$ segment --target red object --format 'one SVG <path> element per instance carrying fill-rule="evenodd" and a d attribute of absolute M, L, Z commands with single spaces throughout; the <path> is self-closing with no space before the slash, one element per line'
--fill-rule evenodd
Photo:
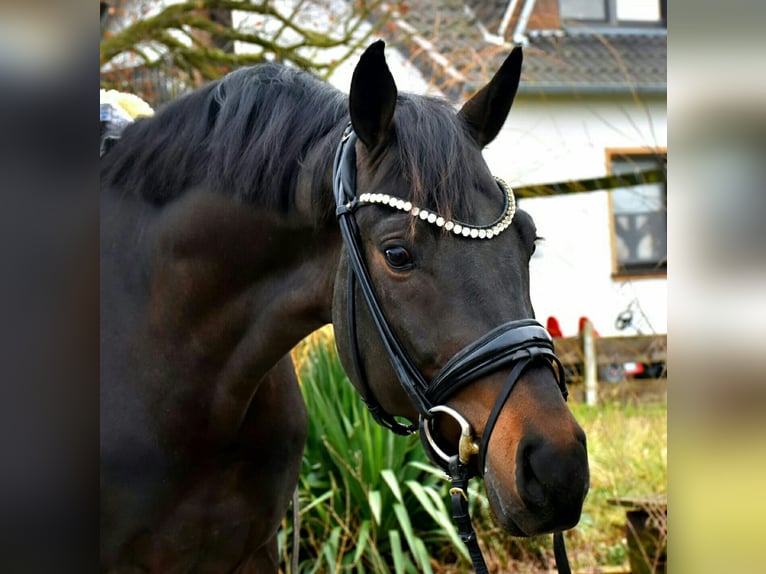
<path fill-rule="evenodd" d="M 548 331 L 552 337 L 563 337 L 558 320 L 554 316 L 549 316 L 547 320 L 546 327 Z"/>
<path fill-rule="evenodd" d="M 643 363 L 637 363 L 633 374 L 636 375 L 644 374 L 645 370 L 645 367 Z"/>

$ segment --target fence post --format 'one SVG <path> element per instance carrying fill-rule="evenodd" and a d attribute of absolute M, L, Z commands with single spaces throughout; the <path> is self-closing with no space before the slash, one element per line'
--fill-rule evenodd
<path fill-rule="evenodd" d="M 597 359 L 595 343 L 595 338 L 593 332 L 593 326 L 590 320 L 587 320 L 583 326 L 581 333 L 581 341 L 583 350 L 584 364 L 584 378 L 586 394 L 586 404 L 590 406 L 595 406 L 597 402 L 597 383 L 598 379 L 597 366 Z"/>

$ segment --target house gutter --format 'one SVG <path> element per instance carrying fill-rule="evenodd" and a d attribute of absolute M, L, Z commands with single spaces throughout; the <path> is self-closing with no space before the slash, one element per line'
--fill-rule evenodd
<path fill-rule="evenodd" d="M 539 95 L 541 94 L 552 95 L 565 95 L 569 96 L 576 95 L 627 95 L 632 94 L 655 95 L 667 95 L 667 84 L 647 84 L 638 86 L 630 85 L 598 84 L 580 84 L 576 83 L 556 84 L 551 84 L 527 83 L 522 81 L 519 86 L 518 91 L 519 94 Z"/>

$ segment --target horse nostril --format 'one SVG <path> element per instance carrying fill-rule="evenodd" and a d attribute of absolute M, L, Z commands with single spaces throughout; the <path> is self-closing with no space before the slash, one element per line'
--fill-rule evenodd
<path fill-rule="evenodd" d="M 539 478 L 546 475 L 548 465 L 544 464 L 539 453 L 543 441 L 534 436 L 526 436 L 521 440 L 517 452 L 517 483 L 520 496 L 528 507 L 542 507 L 545 503 L 546 496 L 544 487 Z"/>
<path fill-rule="evenodd" d="M 575 437 L 578 442 L 587 450 L 587 441 L 585 433 L 583 429 L 579 425 L 575 425 Z"/>
<path fill-rule="evenodd" d="M 530 435 L 521 440 L 517 453 L 517 479 L 518 491 L 526 506 L 531 509 L 553 505 L 560 514 L 579 513 L 585 488 L 577 488 L 578 482 L 583 479 L 587 481 L 587 465 L 583 444 L 578 440 L 568 447 L 559 445 L 538 435 Z"/>

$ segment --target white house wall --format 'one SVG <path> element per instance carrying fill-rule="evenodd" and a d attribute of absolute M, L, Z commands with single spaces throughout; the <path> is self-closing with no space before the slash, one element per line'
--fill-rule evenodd
<path fill-rule="evenodd" d="M 548 316 L 556 316 L 565 335 L 576 335 L 579 317 L 588 316 L 602 335 L 635 334 L 635 330 L 618 331 L 614 326 L 617 314 L 632 304 L 635 324 L 643 333 L 665 333 L 667 329 L 666 310 L 667 305 L 666 278 L 613 279 L 608 196 L 607 190 L 541 198 L 521 199 L 518 205 L 534 217 L 540 236 L 544 237 L 531 263 L 532 299 L 538 319 L 544 322 Z M 485 151 L 485 157 L 492 171 L 513 185 L 543 183 L 607 175 L 606 148 L 663 148 L 667 146 L 666 103 L 664 97 L 641 97 L 639 102 L 630 97 L 525 97 L 518 98 L 500 135 Z"/>
<path fill-rule="evenodd" d="M 644 147 L 648 150 L 667 146 L 667 124 L 666 101 L 664 97 L 637 96 L 638 102 L 628 96 L 594 97 L 573 96 L 518 95 L 500 135 L 485 150 L 484 156 L 492 169 L 515 183 L 541 183 L 600 176 L 606 174 L 605 148 L 633 148 Z"/>

